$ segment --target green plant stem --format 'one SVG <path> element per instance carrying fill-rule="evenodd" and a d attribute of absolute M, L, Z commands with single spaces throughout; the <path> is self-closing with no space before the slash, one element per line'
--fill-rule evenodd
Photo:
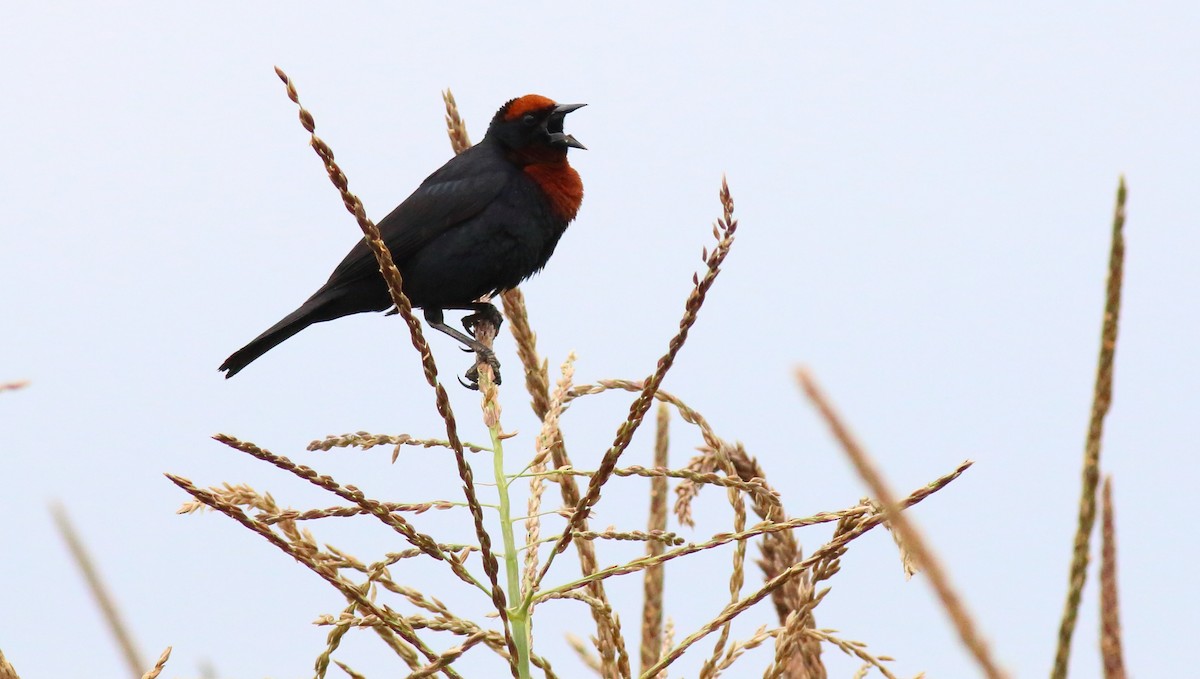
<path fill-rule="evenodd" d="M 520 679 L 531 679 L 529 622 L 528 609 L 521 606 L 523 599 L 521 590 L 520 567 L 518 561 L 520 554 L 515 541 L 508 481 L 504 472 L 503 447 L 499 421 L 489 427 L 493 450 L 493 467 L 499 499 L 499 511 L 505 562 L 509 600 L 515 604 L 508 609 L 513 638 L 517 651 L 517 665 Z"/>

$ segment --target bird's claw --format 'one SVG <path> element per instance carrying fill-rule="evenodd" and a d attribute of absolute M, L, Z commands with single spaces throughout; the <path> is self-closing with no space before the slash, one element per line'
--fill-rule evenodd
<path fill-rule="evenodd" d="M 465 387 L 472 390 L 479 390 L 479 365 L 485 363 L 492 368 L 494 384 L 500 385 L 502 381 L 500 370 L 500 364 L 493 351 L 485 350 L 477 352 L 477 362 L 469 368 L 465 375 L 466 381 L 459 377 L 459 382 Z"/>
<path fill-rule="evenodd" d="M 475 335 L 474 327 L 481 322 L 487 322 L 494 326 L 498 332 L 503 322 L 503 316 L 500 312 L 494 305 L 488 303 L 481 306 L 473 313 L 463 317 L 462 324 L 465 330 L 469 333 Z"/>

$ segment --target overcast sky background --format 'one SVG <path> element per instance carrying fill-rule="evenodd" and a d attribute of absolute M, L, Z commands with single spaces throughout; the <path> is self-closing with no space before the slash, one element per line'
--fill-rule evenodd
<path fill-rule="evenodd" d="M 0 395 L 0 648 L 24 677 L 122 677 L 126 670 L 47 514 L 61 500 L 78 524 L 149 662 L 167 644 L 176 650 L 164 676 L 295 677 L 310 675 L 327 633 L 309 622 L 345 607 L 334 590 L 265 542 L 220 515 L 175 516 L 184 495 L 161 475 L 173 471 L 203 486 L 246 482 L 297 508 L 337 504 L 296 480 L 208 439 L 218 431 L 243 437 L 394 502 L 459 497 L 448 455 L 408 450 L 393 467 L 386 451 L 305 453 L 308 440 L 354 431 L 444 435 L 401 321 L 366 314 L 307 329 L 227 383 L 216 365 L 315 291 L 360 234 L 324 174 L 271 67 L 285 67 L 372 217 L 381 217 L 449 157 L 439 90 L 452 87 L 475 140 L 503 101 L 530 91 L 590 106 L 569 116 L 567 128 L 591 149 L 570 155 L 585 181 L 586 201 L 546 271 L 524 286 L 542 352 L 554 366 L 576 350 L 578 382 L 646 376 L 667 345 L 720 208 L 716 192 L 726 172 L 741 222 L 733 252 L 665 386 L 704 414 L 720 435 L 746 443 L 795 517 L 850 506 L 867 493 L 796 388 L 792 368 L 810 365 L 898 490 L 909 492 L 971 457 L 976 466 L 914 511 L 1003 664 L 1017 676 L 1043 676 L 1050 665 L 1065 588 L 1101 317 L 1112 208 L 1119 174 L 1129 179 L 1127 274 L 1115 393 L 1101 461 L 1115 479 L 1126 662 L 1136 677 L 1166 677 L 1194 662 L 1200 547 L 1193 516 L 1197 471 L 1200 121 L 1200 5 L 1179 3 L 917 3 L 635 4 L 585 8 L 556 3 L 369 4 L 8 2 L 0 11 L 0 380 L 31 379 L 28 389 Z M 941 678 L 976 675 L 922 575 L 905 582 L 890 536 L 879 530 L 853 544 L 816 620 L 895 658 L 897 673 Z M 682 639 L 726 602 L 728 550 L 667 571 L 668 608 Z M 610 393 L 578 403 L 563 421 L 576 464 L 594 466 L 633 397 Z M 565 631 L 587 637 L 591 619 L 576 601 L 542 606 L 535 641 L 562 677 L 587 676 L 561 640 Z M 497 345 L 508 379 L 502 393 L 511 467 L 519 468 L 536 432 L 507 330 Z M 312 525 L 319 538 L 368 559 L 404 545 L 365 519 Z M 619 480 L 605 492 L 594 525 L 643 526 L 647 483 Z M 354 633 L 338 657 L 371 677 L 394 676 L 401 666 L 372 634 Z M 1072 676 L 1099 676 L 1095 580 L 1088 581 Z M 487 603 L 425 566 L 394 571 L 470 616 Z M 636 654 L 640 579 L 610 587 Z M 730 525 L 723 493 L 702 495 L 695 541 Z M 474 393 L 450 387 L 466 440 L 486 439 Z M 417 527 L 448 539 L 469 537 L 465 512 L 418 516 Z M 470 363 L 448 338 L 431 339 L 447 379 Z M 460 665 L 466 677 L 503 676 L 489 654 L 475 650 Z M 700 437 L 676 417 L 672 463 L 683 464 Z M 642 429 L 622 463 L 650 464 L 651 429 Z M 712 639 L 697 644 L 671 677 L 693 676 Z M 737 637 L 774 620 L 766 605 L 739 621 Z M 849 677 L 859 664 L 828 648 L 831 676 Z M 760 676 L 769 656 L 759 653 L 728 676 Z M 822 526 L 797 533 L 808 551 L 829 537 Z M 639 551 L 637 546 L 600 553 L 607 564 Z"/>

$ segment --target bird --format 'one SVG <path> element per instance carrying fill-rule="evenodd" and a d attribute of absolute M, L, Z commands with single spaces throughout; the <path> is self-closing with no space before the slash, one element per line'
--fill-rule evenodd
<path fill-rule="evenodd" d="M 493 365 L 499 383 L 498 362 L 490 349 L 444 322 L 444 310 L 472 310 L 461 322 L 469 333 L 477 322 L 488 320 L 498 328 L 503 318 L 492 304 L 478 300 L 513 288 L 546 266 L 560 239 L 579 211 L 583 196 L 582 178 L 567 160 L 568 148 L 587 149 L 574 136 L 563 132 L 565 116 L 586 104 L 560 104 L 542 95 L 530 94 L 507 101 L 493 116 L 483 140 L 458 154 L 426 178 L 419 187 L 376 225 L 403 278 L 403 289 L 413 306 L 422 309 L 426 322 Z M 361 239 L 338 264 L 324 284 L 296 309 L 226 359 L 219 368 L 228 379 L 279 344 L 313 324 L 364 312 L 385 311 L 393 306 L 385 280 L 368 245 Z M 468 387 L 477 388 L 477 366 L 467 372 Z"/>

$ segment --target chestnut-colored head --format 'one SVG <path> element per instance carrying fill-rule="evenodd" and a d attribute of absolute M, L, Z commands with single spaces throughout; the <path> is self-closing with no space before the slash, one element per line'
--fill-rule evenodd
<path fill-rule="evenodd" d="M 567 148 L 587 148 L 572 136 L 563 132 L 565 115 L 584 106 L 586 104 L 559 104 L 541 95 L 530 94 L 509 101 L 500 108 L 492 120 L 487 133 L 487 137 L 495 139 L 514 151 L 536 150 L 541 149 L 558 151 L 565 155 Z"/>

